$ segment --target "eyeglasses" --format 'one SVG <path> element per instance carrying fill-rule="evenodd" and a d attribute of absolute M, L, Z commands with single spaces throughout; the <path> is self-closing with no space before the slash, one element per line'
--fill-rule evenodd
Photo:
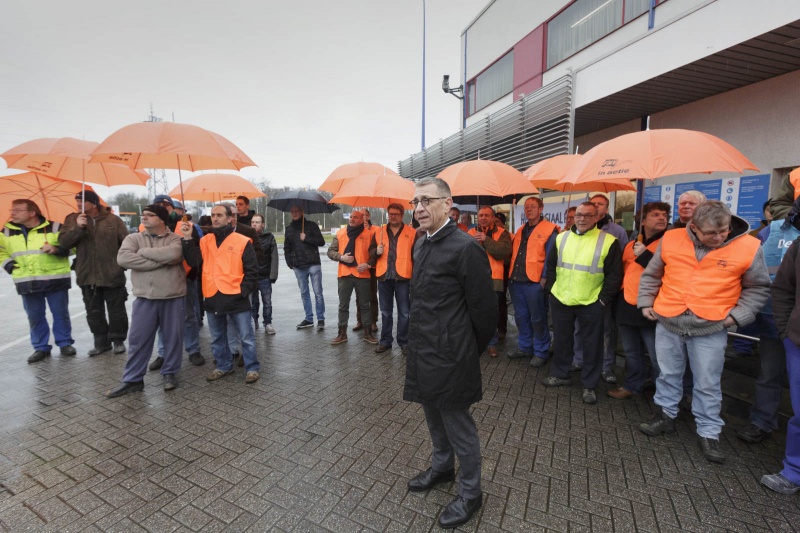
<path fill-rule="evenodd" d="M 402 216 L 402 213 L 393 212 L 389 212 L 388 215 L 391 216 Z"/>
<path fill-rule="evenodd" d="M 731 229 L 730 227 L 724 230 L 720 231 L 706 232 L 701 230 L 696 226 L 692 225 L 694 231 L 700 234 L 704 237 L 709 238 L 715 237 L 724 236 L 730 233 Z"/>
<path fill-rule="evenodd" d="M 26 208 L 16 208 L 18 209 L 11 208 L 10 211 L 12 213 L 20 213 L 29 212 L 30 210 Z"/>
<path fill-rule="evenodd" d="M 410 200 L 409 204 L 415 207 L 421 203 L 425 208 L 429 205 L 432 200 L 446 199 L 448 197 L 423 197 L 418 199 L 417 198 Z"/>
<path fill-rule="evenodd" d="M 574 218 L 593 218 L 597 216 L 598 215 L 592 214 L 586 214 L 580 213 L 582 214 L 576 214 L 575 213 Z"/>

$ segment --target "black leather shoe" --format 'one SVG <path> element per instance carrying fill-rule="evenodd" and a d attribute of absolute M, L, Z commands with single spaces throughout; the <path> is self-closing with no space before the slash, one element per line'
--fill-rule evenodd
<path fill-rule="evenodd" d="M 460 496 L 458 496 L 447 505 L 441 514 L 438 521 L 440 526 L 445 529 L 450 529 L 455 528 L 467 522 L 482 505 L 482 496 L 474 499 L 467 499 Z"/>
<path fill-rule="evenodd" d="M 375 353 L 382 353 L 386 351 L 390 350 L 390 346 L 380 344 L 374 349 Z"/>
<path fill-rule="evenodd" d="M 736 435 L 742 440 L 749 443 L 760 443 L 764 438 L 770 434 L 770 433 L 751 423 L 737 430 Z"/>
<path fill-rule="evenodd" d="M 122 396 L 129 393 L 134 392 L 143 391 L 144 386 L 143 382 L 124 382 L 116 388 L 110 390 L 105 393 L 106 397 L 111 398 Z"/>
<path fill-rule="evenodd" d="M 455 478 L 455 471 L 454 469 L 444 472 L 434 472 L 431 467 L 425 471 L 420 473 L 408 482 L 408 490 L 413 492 L 426 491 L 438 484 L 453 481 Z"/>
<path fill-rule="evenodd" d="M 643 423 L 639 425 L 639 429 L 644 433 L 651 436 L 657 436 L 664 433 L 671 433 L 675 431 L 675 424 L 674 420 L 665 414 L 662 409 L 658 408 L 649 422 Z"/>
<path fill-rule="evenodd" d="M 41 361 L 47 357 L 48 357 L 52 354 L 48 351 L 44 351 L 36 350 L 27 360 L 28 364 L 35 363 Z"/>
<path fill-rule="evenodd" d="M 76 349 L 71 345 L 67 345 L 69 346 L 64 346 L 60 348 L 60 352 L 61 356 L 75 356 L 77 353 Z"/>
<path fill-rule="evenodd" d="M 174 374 L 165 374 L 163 377 L 163 390 L 167 391 L 175 389 L 177 386 L 177 380 Z"/>
<path fill-rule="evenodd" d="M 150 371 L 155 371 L 160 369 L 163 365 L 164 359 L 160 356 L 158 357 L 152 361 L 148 367 Z"/>
<path fill-rule="evenodd" d="M 726 458 L 720 449 L 718 439 L 699 437 L 699 444 L 703 454 L 708 461 L 723 464 Z"/>

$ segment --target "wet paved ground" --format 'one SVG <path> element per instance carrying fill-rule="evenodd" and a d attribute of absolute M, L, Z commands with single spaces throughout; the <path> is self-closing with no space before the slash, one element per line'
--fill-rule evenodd
<path fill-rule="evenodd" d="M 145 391 L 109 401 L 101 393 L 120 379 L 125 357 L 105 355 L 90 360 L 85 354 L 92 344 L 76 289 L 71 294 L 78 358 L 53 357 L 34 366 L 25 364 L 30 351 L 22 306 L 6 275 L 0 282 L 5 315 L 0 342 L 0 531 L 435 531 L 437 515 L 457 492 L 452 483 L 423 494 L 406 492 L 406 480 L 429 464 L 430 443 L 420 406 L 402 401 L 404 358 L 398 349 L 378 355 L 352 333 L 349 343 L 332 348 L 337 308 L 335 265 L 324 259 L 328 330 L 294 330 L 303 316 L 294 276 L 283 265 L 273 298 L 277 336 L 256 332 L 263 379 L 246 387 L 243 372 L 211 384 L 204 379 L 211 366 L 183 366 L 177 391 L 163 392 L 159 374 L 148 374 Z M 700 454 L 689 419 L 684 416 L 675 435 L 649 439 L 635 428 L 650 412 L 646 400 L 620 402 L 606 397 L 601 387 L 597 406 L 583 405 L 579 388 L 546 389 L 537 382 L 547 371 L 502 357 L 483 360 L 485 399 L 473 409 L 482 440 L 484 506 L 464 531 L 800 531 L 800 498 L 775 495 L 757 483 L 762 474 L 778 471 L 783 451 L 782 433 L 759 445 L 747 445 L 735 438 L 732 422 L 721 435 L 726 465 L 710 465 Z M 210 357 L 208 329 L 201 330 L 204 354 Z M 514 350 L 514 337 L 510 336 L 504 349 Z"/>

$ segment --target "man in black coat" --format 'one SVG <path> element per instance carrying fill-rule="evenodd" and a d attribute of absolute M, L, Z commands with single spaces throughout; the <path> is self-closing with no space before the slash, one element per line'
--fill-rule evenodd
<path fill-rule="evenodd" d="M 292 206 L 290 210 L 292 221 L 285 229 L 284 256 L 288 267 L 294 271 L 300 290 L 305 315 L 303 320 L 297 325 L 297 329 L 311 328 L 314 324 L 314 318 L 309 288 L 309 280 L 315 296 L 315 305 L 317 316 L 317 329 L 323 329 L 325 325 L 325 307 L 322 284 L 322 274 L 319 247 L 326 244 L 318 225 L 312 221 L 305 218 L 302 208 L 298 206 Z"/>
<path fill-rule="evenodd" d="M 468 408 L 483 397 L 479 356 L 486 348 L 497 324 L 498 304 L 493 288 L 489 263 L 486 253 L 473 237 L 459 230 L 447 215 L 453 203 L 449 186 L 438 178 L 425 178 L 416 184 L 414 200 L 414 215 L 426 235 L 420 237 L 414 247 L 414 269 L 411 282 L 411 306 L 407 365 L 404 400 L 422 403 L 433 446 L 431 467 L 409 481 L 408 490 L 424 491 L 440 483 L 454 480 L 454 455 L 458 456 L 460 465 L 459 496 L 447 505 L 439 518 L 439 525 L 445 528 L 454 528 L 468 521 L 482 505 L 480 444 L 475 423 Z"/>

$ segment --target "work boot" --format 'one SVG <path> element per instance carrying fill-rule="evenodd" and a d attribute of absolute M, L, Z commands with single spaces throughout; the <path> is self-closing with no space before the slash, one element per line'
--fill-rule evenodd
<path fill-rule="evenodd" d="M 363 339 L 367 342 L 371 344 L 376 345 L 378 344 L 378 341 L 374 336 L 371 331 L 365 329 L 363 337 Z"/>
<path fill-rule="evenodd" d="M 94 343 L 94 348 L 88 351 L 88 356 L 93 357 L 109 351 L 112 349 L 112 345 L 108 338 L 104 337 L 102 338 L 96 336 Z"/>
<path fill-rule="evenodd" d="M 650 421 L 639 425 L 639 429 L 644 433 L 651 436 L 657 436 L 662 434 L 676 432 L 674 419 L 670 418 L 659 406 L 654 413 Z"/>
<path fill-rule="evenodd" d="M 338 329 L 338 336 L 331 341 L 331 345 L 337 345 L 348 341 L 347 334 L 347 326 L 340 326 Z"/>
<path fill-rule="evenodd" d="M 355 332 L 359 331 L 363 329 L 363 326 L 361 322 L 357 322 L 357 324 L 351 329 Z"/>

